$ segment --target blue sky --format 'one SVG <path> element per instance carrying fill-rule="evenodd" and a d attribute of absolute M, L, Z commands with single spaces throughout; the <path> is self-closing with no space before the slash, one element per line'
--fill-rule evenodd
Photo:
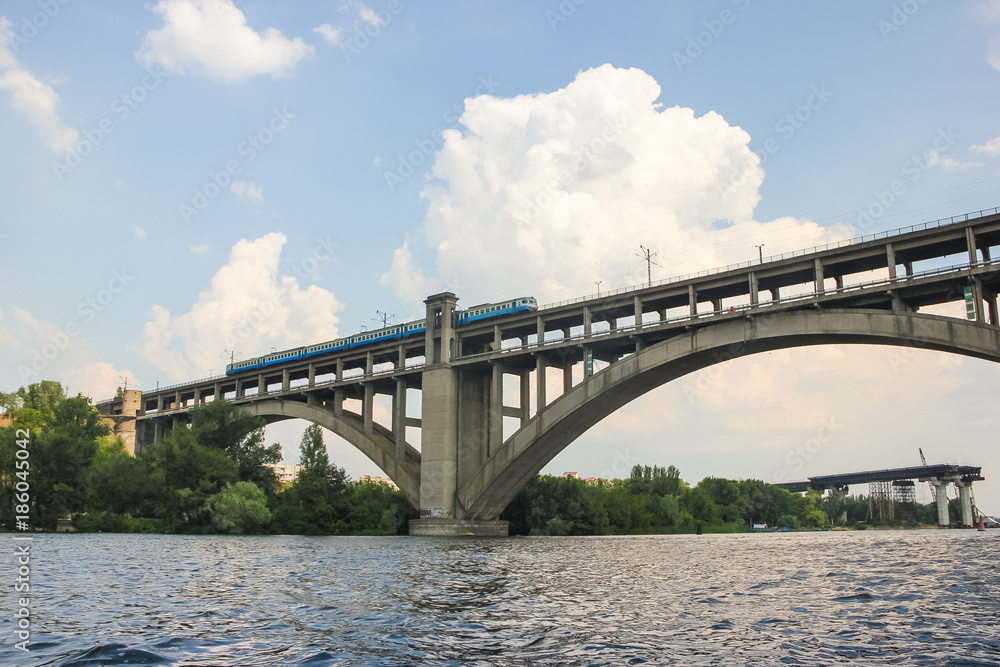
<path fill-rule="evenodd" d="M 168 0 L 150 4 L 6 1 L 0 9 L 0 181 L 4 198 L 0 223 L 0 384 L 7 390 L 44 377 L 99 399 L 111 394 L 123 374 L 144 389 L 221 372 L 225 349 L 248 356 L 371 328 L 377 310 L 404 320 L 422 312 L 422 297 L 445 288 L 457 292 L 464 305 L 529 293 L 548 303 L 643 281 L 646 268 L 634 257 L 640 243 L 657 251 L 659 278 L 752 259 L 763 242 L 765 255 L 996 206 L 1000 163 L 1000 3 L 994 2 L 558 2 L 243 2 Z M 925 353 L 895 364 L 882 349 L 838 347 L 788 351 L 732 362 L 692 400 L 683 380 L 652 393 L 598 426 L 554 460 L 548 471 L 603 475 L 631 461 L 677 465 L 691 482 L 708 475 L 769 478 L 914 463 L 918 445 L 934 460 L 1000 463 L 981 443 L 997 433 L 996 369 L 984 362 Z M 796 452 L 832 419 L 843 426 L 807 463 Z M 378 472 L 359 455 L 331 441 L 332 456 L 356 475 Z M 293 460 L 303 423 L 271 430 Z M 35 375 L 22 371 L 52 341 L 64 343 Z M 559 169 L 589 148 L 588 166 L 561 180 Z M 878 202 L 897 180 L 904 188 L 886 208 Z M 987 481 L 980 496 L 1000 506 Z M 604 144 L 592 143 L 618 117 Z"/>

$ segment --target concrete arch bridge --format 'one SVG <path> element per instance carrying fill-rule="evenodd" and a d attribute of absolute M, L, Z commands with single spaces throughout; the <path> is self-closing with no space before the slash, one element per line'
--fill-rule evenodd
<path fill-rule="evenodd" d="M 507 535 L 507 525 L 497 517 L 517 492 L 555 456 L 590 427 L 634 399 L 676 378 L 733 358 L 782 348 L 839 343 L 890 345 L 930 349 L 1000 362 L 997 292 L 1000 288 L 1000 260 L 993 259 L 1000 241 L 1000 213 L 992 210 L 684 277 L 455 328 L 452 323 L 458 299 L 453 293 L 436 294 L 425 300 L 429 327 L 425 335 L 146 392 L 126 392 L 125 400 L 99 403 L 97 407 L 134 431 L 137 450 L 182 421 L 193 407 L 212 400 L 232 400 L 270 421 L 297 418 L 319 423 L 361 450 L 400 486 L 421 513 L 410 527 L 413 535 Z M 967 303 L 967 320 L 919 313 L 921 307 L 956 301 Z M 376 395 L 390 398 L 390 424 L 374 421 Z M 407 414 L 407 396 L 412 390 L 421 392 L 420 417 Z M 520 399 L 517 406 L 504 405 L 504 387 L 516 382 Z M 549 397 L 549 373 L 562 374 L 562 394 Z M 406 441 L 407 429 L 420 429 L 420 451 Z M 607 365 L 595 373 L 594 360 Z"/>

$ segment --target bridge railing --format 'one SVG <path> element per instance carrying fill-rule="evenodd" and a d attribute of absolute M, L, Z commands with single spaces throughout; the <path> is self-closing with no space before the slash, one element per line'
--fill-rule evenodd
<path fill-rule="evenodd" d="M 763 263 L 784 260 L 819 252 L 890 238 L 904 234 L 936 228 L 1000 213 L 1000 207 L 978 211 L 871 234 L 779 254 L 763 257 Z M 590 295 L 539 306 L 539 310 L 555 308 L 598 299 L 604 296 L 611 297 L 645 289 L 655 286 L 662 286 L 737 270 L 760 266 L 762 262 L 747 261 L 664 279 L 656 282 L 629 286 L 608 291 L 600 295 Z"/>
<path fill-rule="evenodd" d="M 717 310 L 681 315 L 663 319 L 593 332 L 589 336 L 582 334 L 545 341 L 512 346 L 499 350 L 460 356 L 461 360 L 473 360 L 477 358 L 498 355 L 517 354 L 547 346 L 555 347 L 568 342 L 587 341 L 611 335 L 617 335 L 725 315 L 733 316 L 745 314 L 749 311 L 758 312 L 820 297 L 841 295 L 880 287 L 885 288 L 923 278 L 952 273 L 962 273 L 978 268 L 1000 266 L 1000 259 L 988 261 L 979 261 L 972 264 L 964 263 L 922 271 L 911 274 L 847 285 L 842 287 L 788 296 L 755 304 L 740 304 Z"/>
<path fill-rule="evenodd" d="M 766 257 L 763 262 L 778 261 L 832 249 L 889 238 L 916 231 L 936 228 L 1000 213 L 1000 207 L 978 211 L 861 236 L 850 239 Z M 928 276 L 956 270 L 998 264 L 994 262 L 979 262 L 972 264 L 964 264 L 921 272 L 896 278 L 857 284 L 820 293 L 816 292 L 773 300 L 759 304 L 736 306 L 737 310 L 766 307 L 777 304 L 782 304 L 801 299 L 813 298 L 820 294 L 833 294 L 863 287 L 908 280 L 922 276 Z M 656 281 L 653 285 L 658 286 L 719 274 L 734 270 L 760 266 L 760 262 L 747 261 Z M 610 297 L 646 289 L 651 285 L 641 284 L 609 291 L 602 295 L 590 295 L 553 303 L 541 305 L 538 310 L 550 309 L 598 299 L 604 296 Z M 228 379 L 226 374 L 156 388 L 155 393 L 189 387 L 205 383 Z M 680 316 L 647 324 L 657 326 L 674 322 L 727 313 L 728 309 L 719 311 Z M 460 357 L 465 359 L 494 354 L 495 351 Z M 391 369 L 371 374 L 376 375 L 390 374 L 401 369 Z M 114 398 L 98 401 L 94 406 L 113 402 Z M 628 330 L 630 326 L 611 330 L 617 332 Z M 519 350 L 525 346 L 517 346 L 504 350 Z M 581 336 L 558 340 L 573 340 Z M 414 365 L 405 368 L 416 368 L 421 365 Z"/>

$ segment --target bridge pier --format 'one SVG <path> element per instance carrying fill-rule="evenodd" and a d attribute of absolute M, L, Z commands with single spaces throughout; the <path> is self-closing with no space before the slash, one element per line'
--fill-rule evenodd
<path fill-rule="evenodd" d="M 409 535 L 423 537 L 442 537 L 465 536 L 488 537 L 507 537 L 509 533 L 509 526 L 506 520 L 466 520 L 435 518 L 422 518 L 409 521 Z"/>
<path fill-rule="evenodd" d="M 935 492 L 938 516 L 938 525 L 941 527 L 946 527 L 950 525 L 950 520 L 948 507 L 947 488 L 950 482 L 947 480 L 936 479 L 929 482 L 936 488 Z"/>
<path fill-rule="evenodd" d="M 958 490 L 961 510 L 961 526 L 971 528 L 973 525 L 973 516 L 971 500 L 971 482 L 962 480 L 964 481 L 956 481 L 955 484 Z"/>

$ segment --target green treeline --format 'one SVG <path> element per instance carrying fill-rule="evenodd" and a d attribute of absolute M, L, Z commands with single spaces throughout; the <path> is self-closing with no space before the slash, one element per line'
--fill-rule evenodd
<path fill-rule="evenodd" d="M 821 509 L 819 493 L 813 492 L 802 496 L 756 480 L 736 481 L 708 476 L 692 488 L 682 480 L 677 467 L 637 466 L 632 469 L 630 478 L 622 480 L 598 480 L 595 485 L 573 477 L 540 476 L 525 486 L 500 517 L 511 522 L 511 532 L 516 534 L 569 535 L 672 533 L 695 532 L 699 525 L 706 532 L 739 532 L 752 529 L 753 524 L 766 524 L 771 527 L 820 528 L 827 524 L 827 514 Z"/>
<path fill-rule="evenodd" d="M 76 528 L 83 531 L 190 533 L 244 533 L 390 535 L 406 532 L 408 519 L 418 516 L 403 493 L 381 483 L 351 481 L 343 469 L 330 464 L 318 425 L 307 428 L 301 444 L 303 469 L 294 484 L 280 484 L 269 464 L 281 461 L 280 444 L 264 444 L 264 421 L 227 402 L 210 403 L 191 411 L 191 428 L 178 428 L 143 454 L 132 458 L 84 397 L 67 398 L 58 382 L 44 381 L 0 397 L 0 407 L 11 421 L 0 428 L 0 526 L 15 530 L 18 515 L 28 515 L 31 528 L 54 530 L 59 519 L 71 517 Z"/>
<path fill-rule="evenodd" d="M 132 457 L 84 397 L 67 398 L 58 382 L 44 381 L 0 397 L 0 527 L 13 531 L 18 515 L 27 515 L 32 529 L 53 530 L 60 519 L 71 518 L 77 530 L 115 532 L 301 534 L 318 535 L 404 535 L 417 513 L 403 493 L 379 482 L 351 482 L 344 469 L 330 463 L 319 425 L 307 427 L 300 443 L 301 472 L 295 482 L 281 485 L 268 465 L 281 461 L 280 445 L 264 443 L 264 421 L 227 402 L 214 402 L 192 410 L 190 427 L 177 429 L 137 457 Z M 538 476 L 521 490 L 500 517 L 509 521 L 512 535 L 585 535 L 748 531 L 757 523 L 773 528 L 822 528 L 835 525 L 863 528 L 869 525 L 934 524 L 936 507 L 918 504 L 908 522 L 871 520 L 869 503 L 862 495 L 836 500 L 812 491 L 801 496 L 757 480 L 736 481 L 708 476 L 692 488 L 682 480 L 677 467 L 636 466 L 626 480 L 598 480 L 594 484 L 572 477 Z"/>

